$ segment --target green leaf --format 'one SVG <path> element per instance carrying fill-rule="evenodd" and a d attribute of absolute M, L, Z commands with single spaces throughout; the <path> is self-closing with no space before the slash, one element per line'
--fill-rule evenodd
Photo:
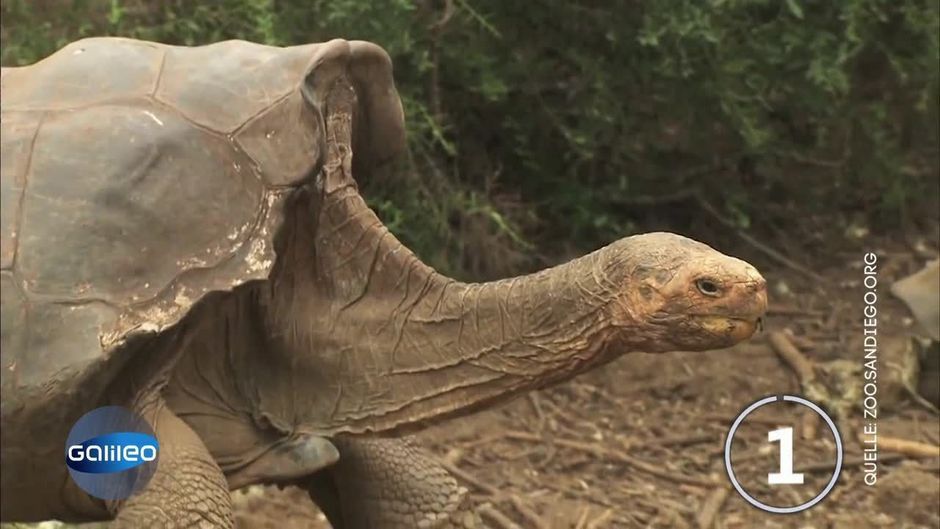
<path fill-rule="evenodd" d="M 797 18 L 801 20 L 804 18 L 804 14 L 802 8 L 796 0 L 786 0 L 787 5 L 792 15 Z"/>

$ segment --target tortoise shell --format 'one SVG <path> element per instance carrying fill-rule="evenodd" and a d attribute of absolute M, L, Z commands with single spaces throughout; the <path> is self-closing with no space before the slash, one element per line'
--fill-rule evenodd
<path fill-rule="evenodd" d="M 325 152 L 324 109 L 327 93 L 338 80 L 346 79 L 356 91 L 358 101 L 355 146 L 359 170 L 390 158 L 404 146 L 402 108 L 392 80 L 390 59 L 380 47 L 364 42 L 337 41 L 283 48 L 233 41 L 189 48 L 118 38 L 94 38 L 74 42 L 34 65 L 2 70 L 2 203 L 0 209 L 0 280 L 2 284 L 2 410 L 5 429 L 22 414 L 43 416 L 34 427 L 70 427 L 78 410 L 97 399 L 108 377 L 117 371 L 111 360 L 133 336 L 157 333 L 177 323 L 204 295 L 268 276 L 274 261 L 273 238 L 282 220 L 283 207 L 292 190 L 315 177 Z"/>

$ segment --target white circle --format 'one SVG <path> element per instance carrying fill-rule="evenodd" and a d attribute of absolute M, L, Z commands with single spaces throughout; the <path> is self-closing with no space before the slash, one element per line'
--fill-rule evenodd
<path fill-rule="evenodd" d="M 833 420 L 816 404 L 804 398 L 790 395 L 771 396 L 758 400 L 747 407 L 734 421 L 728 433 L 725 444 L 724 454 L 726 470 L 731 483 L 740 495 L 752 505 L 764 511 L 779 514 L 797 513 L 809 509 L 824 499 L 835 485 L 841 472 L 843 460 L 843 448 L 841 437 Z M 824 489 L 814 498 L 802 504 L 791 507 L 776 507 L 765 504 L 754 498 L 745 491 L 736 478 L 731 463 L 731 447 L 734 435 L 741 422 L 751 413 L 760 407 L 780 400 L 785 401 L 795 402 L 811 409 L 825 420 L 829 427 L 835 440 L 837 452 L 836 463 L 832 477 Z"/>

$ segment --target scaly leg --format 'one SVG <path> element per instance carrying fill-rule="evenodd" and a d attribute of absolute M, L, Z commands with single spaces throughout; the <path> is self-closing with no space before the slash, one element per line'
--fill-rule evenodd
<path fill-rule="evenodd" d="M 234 524 L 230 493 L 223 473 L 193 430 L 161 403 L 154 415 L 153 427 L 160 445 L 158 466 L 150 482 L 145 489 L 117 506 L 117 515 L 112 527 L 122 529 L 205 527 L 210 528 L 233 528 Z"/>
<path fill-rule="evenodd" d="M 333 439 L 341 457 L 336 465 L 316 474 L 302 484 L 336 529 L 480 529 L 484 526 L 470 504 L 469 495 L 434 457 L 410 441 L 399 439 L 357 439 Z"/>

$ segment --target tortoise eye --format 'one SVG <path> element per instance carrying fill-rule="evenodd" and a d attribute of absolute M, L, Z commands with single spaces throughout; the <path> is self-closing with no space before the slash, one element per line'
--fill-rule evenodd
<path fill-rule="evenodd" d="M 716 282 L 710 279 L 700 279 L 695 282 L 696 286 L 701 293 L 708 296 L 718 296 L 720 293 L 720 289 Z"/>

